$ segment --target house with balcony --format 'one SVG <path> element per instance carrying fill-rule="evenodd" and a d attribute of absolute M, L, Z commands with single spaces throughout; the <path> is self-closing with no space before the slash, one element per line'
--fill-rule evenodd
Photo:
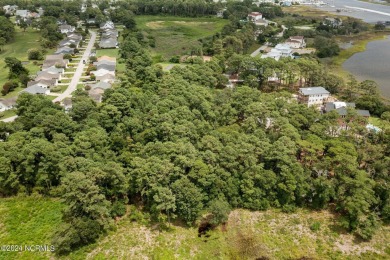
<path fill-rule="evenodd" d="M 318 106 L 323 105 L 323 103 L 327 101 L 331 96 L 330 92 L 328 91 L 323 87 L 311 87 L 307 88 L 301 88 L 299 89 L 298 98 L 299 102 L 308 106 Z"/>

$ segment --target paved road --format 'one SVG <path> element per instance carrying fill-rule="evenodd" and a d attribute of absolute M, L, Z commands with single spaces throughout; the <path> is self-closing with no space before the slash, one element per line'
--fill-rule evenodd
<path fill-rule="evenodd" d="M 88 61 L 89 56 L 96 40 L 96 33 L 90 30 L 91 34 L 91 38 L 87 47 L 79 63 L 75 73 L 70 83 L 68 88 L 59 96 L 52 101 L 54 102 L 58 102 L 71 95 L 72 92 L 76 90 L 78 84 L 82 76 L 85 65 L 82 60 Z"/>
<path fill-rule="evenodd" d="M 4 119 L 0 120 L 0 121 L 5 122 L 12 122 L 19 116 L 14 116 Z"/>

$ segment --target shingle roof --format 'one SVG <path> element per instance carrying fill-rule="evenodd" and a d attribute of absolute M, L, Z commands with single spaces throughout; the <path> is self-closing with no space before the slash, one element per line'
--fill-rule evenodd
<path fill-rule="evenodd" d="M 45 93 L 49 90 L 41 87 L 42 86 L 36 85 L 32 85 L 34 86 L 31 86 L 22 91 L 22 92 L 26 92 L 32 94 L 47 94 Z"/>

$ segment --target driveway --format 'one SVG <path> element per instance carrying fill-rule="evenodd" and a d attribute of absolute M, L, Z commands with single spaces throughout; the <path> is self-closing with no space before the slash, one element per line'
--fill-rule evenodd
<path fill-rule="evenodd" d="M 59 102 L 63 100 L 65 98 L 71 96 L 71 93 L 77 89 L 77 86 L 83 73 L 84 67 L 87 65 L 83 63 L 83 60 L 88 61 L 89 57 L 90 54 L 96 40 L 96 32 L 90 31 L 91 33 L 91 38 L 87 47 L 79 63 L 75 73 L 69 85 L 69 86 L 63 93 L 53 100 L 53 102 Z"/>

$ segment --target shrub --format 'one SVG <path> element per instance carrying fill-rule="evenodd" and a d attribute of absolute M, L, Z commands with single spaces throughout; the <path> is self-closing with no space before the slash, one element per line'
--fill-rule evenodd
<path fill-rule="evenodd" d="M 7 82 L 3 85 L 3 88 L 1 92 L 4 96 L 5 95 L 12 91 L 19 86 L 19 84 L 16 80 L 12 80 Z"/>
<path fill-rule="evenodd" d="M 61 90 L 61 86 L 55 86 L 50 89 L 52 93 L 53 92 L 60 92 Z"/>
<path fill-rule="evenodd" d="M 28 52 L 28 59 L 31 60 L 43 60 L 43 54 L 41 50 L 34 48 L 33 49 L 29 49 Z"/>
<path fill-rule="evenodd" d="M 84 218 L 73 219 L 70 223 L 63 224 L 55 234 L 53 238 L 52 243 L 54 245 L 56 250 L 56 254 L 60 255 L 69 253 L 74 249 L 87 244 L 92 243 L 98 238 L 101 232 L 101 226 L 95 221 L 90 219 Z"/>
<path fill-rule="evenodd" d="M 174 63 L 180 63 L 180 56 L 176 56 L 178 55 L 171 57 L 169 61 L 169 62 Z"/>
<path fill-rule="evenodd" d="M 121 216 L 125 215 L 126 211 L 126 207 L 125 204 L 119 201 L 115 201 L 112 206 L 111 211 L 111 216 L 114 217 Z"/>
<path fill-rule="evenodd" d="M 90 57 L 89 58 L 90 62 L 92 63 L 97 61 L 97 57 L 96 56 L 92 56 Z"/>

